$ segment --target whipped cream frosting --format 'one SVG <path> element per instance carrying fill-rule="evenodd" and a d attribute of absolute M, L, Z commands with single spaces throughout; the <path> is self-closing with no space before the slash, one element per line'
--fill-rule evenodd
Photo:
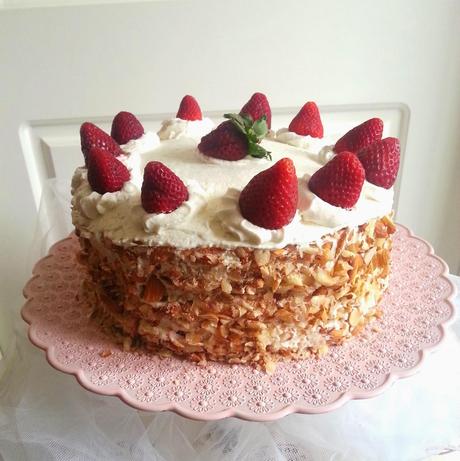
<path fill-rule="evenodd" d="M 152 132 L 145 132 L 140 138 L 131 140 L 126 144 L 120 146 L 123 151 L 128 154 L 136 153 L 141 154 L 157 147 L 160 143 L 160 138 L 156 133 Z"/>
<path fill-rule="evenodd" d="M 323 165 L 329 162 L 336 155 L 334 151 L 333 150 L 334 145 L 327 145 L 323 147 L 322 147 L 318 153 L 318 161 Z"/>
<path fill-rule="evenodd" d="M 326 227 L 331 228 L 352 227 L 357 226 L 367 221 L 369 216 L 382 216 L 386 214 L 391 210 L 393 202 L 393 194 L 382 194 L 379 201 L 369 197 L 369 190 L 371 196 L 373 188 L 377 187 L 365 181 L 359 201 L 350 209 L 345 209 L 329 204 L 313 193 L 306 187 L 299 187 L 299 201 L 298 206 L 301 215 L 301 219 L 304 224 L 313 223 Z M 311 174 L 306 174 L 302 179 L 303 184 L 308 184 Z"/>
<path fill-rule="evenodd" d="M 278 248 L 293 244 L 305 247 L 327 234 L 347 226 L 356 226 L 390 213 L 392 208 L 393 192 L 365 182 L 360 199 L 353 209 L 347 210 L 332 206 L 310 192 L 308 188 L 308 178 L 323 165 L 318 155 L 305 149 L 267 139 L 262 142 L 263 147 L 271 152 L 273 160 L 248 158 L 238 161 L 230 161 L 211 159 L 200 154 L 197 149 L 197 140 L 186 135 L 178 138 L 163 141 L 150 150 L 132 149 L 130 154 L 118 157 L 131 172 L 131 178 L 119 192 L 100 194 L 91 190 L 87 180 L 87 169 L 83 167 L 76 169 L 72 182 L 73 221 L 83 235 L 105 236 L 122 245 L 170 245 L 180 248 L 191 248 L 200 246 Z M 283 157 L 290 157 L 295 163 L 299 184 L 299 199 L 297 212 L 291 223 L 279 230 L 269 230 L 261 228 L 244 219 L 239 210 L 238 201 L 240 192 L 256 174 L 268 168 Z M 176 210 L 168 214 L 149 214 L 142 207 L 140 197 L 143 169 L 146 163 L 153 160 L 163 162 L 183 180 L 189 191 L 189 199 Z"/>
<path fill-rule="evenodd" d="M 324 145 L 324 139 L 314 138 L 310 136 L 303 136 L 291 131 L 287 128 L 281 128 L 275 133 L 274 139 L 279 142 L 287 144 L 304 149 L 308 150 L 310 152 L 317 153 Z"/>
<path fill-rule="evenodd" d="M 214 122 L 208 118 L 204 118 L 201 120 L 189 121 L 178 118 L 175 118 L 163 121 L 162 126 L 158 132 L 158 135 L 161 140 L 177 139 L 183 137 L 190 137 L 194 139 L 199 140 L 215 128 Z"/>

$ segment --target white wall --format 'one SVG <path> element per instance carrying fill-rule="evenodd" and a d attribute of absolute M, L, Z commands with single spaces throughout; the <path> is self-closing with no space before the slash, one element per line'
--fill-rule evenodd
<path fill-rule="evenodd" d="M 0 135 L 2 145 L 0 160 L 0 194 L 2 239 L 0 246 L 2 265 L 0 296 L 6 302 L 16 299 L 30 268 L 26 261 L 34 231 L 36 211 L 19 137 L 19 127 L 26 121 L 70 120 L 110 116 L 123 108 L 141 114 L 169 113 L 175 110 L 178 99 L 185 93 L 196 94 L 205 109 L 212 111 L 239 107 L 254 90 L 266 91 L 273 107 L 296 107 L 309 98 L 323 105 L 383 103 L 406 103 L 412 111 L 402 174 L 399 208 L 399 220 L 433 243 L 438 253 L 448 261 L 454 273 L 460 269 L 460 183 L 458 179 L 460 172 L 460 45 L 459 34 L 460 2 L 456 0 L 418 0 L 370 2 L 364 0 L 332 1 L 212 1 L 204 0 L 121 4 L 56 8 L 6 9 L 0 11 Z"/>
<path fill-rule="evenodd" d="M 161 0 L 0 0 L 0 8 L 27 8 L 46 7 L 53 6 L 51 7 L 64 6 L 93 5 L 103 4 L 130 3 L 148 2 L 157 1 L 163 1 Z"/>

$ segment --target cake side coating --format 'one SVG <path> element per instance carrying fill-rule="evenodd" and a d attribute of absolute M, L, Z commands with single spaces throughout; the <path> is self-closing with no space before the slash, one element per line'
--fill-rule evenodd
<path fill-rule="evenodd" d="M 338 230 L 303 248 L 293 245 L 278 249 L 200 247 L 181 250 L 170 246 L 136 246 L 128 248 L 116 244 L 109 239 L 80 235 L 82 250 L 81 259 L 89 272 L 84 291 L 94 310 L 94 316 L 122 340 L 126 348 L 140 346 L 153 352 L 181 355 L 200 363 L 212 360 L 233 363 L 254 363 L 270 371 L 279 359 L 301 359 L 313 354 L 325 354 L 329 345 L 339 343 L 356 334 L 372 319 L 379 316 L 378 304 L 388 284 L 390 264 L 391 234 L 396 230 L 388 215 L 356 227 Z"/>

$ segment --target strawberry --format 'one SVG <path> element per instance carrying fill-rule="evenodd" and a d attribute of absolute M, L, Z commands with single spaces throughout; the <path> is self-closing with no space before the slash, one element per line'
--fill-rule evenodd
<path fill-rule="evenodd" d="M 179 118 L 183 120 L 193 121 L 198 120 L 202 120 L 202 113 L 200 107 L 198 103 L 194 97 L 189 95 L 187 95 L 182 98 L 179 108 L 175 118 Z"/>
<path fill-rule="evenodd" d="M 177 209 L 184 201 L 188 200 L 189 196 L 188 190 L 180 178 L 172 171 L 162 163 L 157 161 L 151 161 L 145 165 L 143 182 L 141 192 L 141 200 L 143 208 L 149 213 L 169 213 Z"/>
<path fill-rule="evenodd" d="M 98 147 L 94 147 L 89 150 L 87 157 L 88 161 L 88 171 L 87 175 L 88 181 L 92 189 L 100 194 L 103 194 L 109 192 L 115 192 L 121 190 L 125 182 L 130 180 L 130 174 L 126 166 L 115 157 L 108 151 Z"/>
<path fill-rule="evenodd" d="M 300 110 L 296 116 L 294 117 L 289 126 L 289 131 L 293 132 L 299 135 L 306 136 L 308 135 L 314 138 L 323 138 L 323 127 L 317 105 L 313 102 L 307 102 Z"/>
<path fill-rule="evenodd" d="M 126 144 L 131 140 L 137 139 L 141 137 L 144 133 L 144 129 L 142 125 L 136 117 L 132 113 L 123 111 L 117 114 L 114 118 L 112 123 L 111 132 L 111 136 L 117 143 L 122 144 Z"/>
<path fill-rule="evenodd" d="M 291 222 L 296 212 L 298 196 L 298 182 L 295 167 L 291 159 L 287 158 L 283 158 L 267 169 L 259 173 L 253 177 L 241 192 L 239 200 L 239 205 L 242 216 L 253 224 L 266 229 L 279 229 Z"/>
<path fill-rule="evenodd" d="M 339 207 L 348 209 L 353 207 L 359 199 L 365 177 L 365 172 L 361 164 L 356 155 L 351 152 L 344 151 L 337 155 L 325 165 L 314 173 L 309 180 L 308 186 L 311 192 L 330 204 Z"/>
<path fill-rule="evenodd" d="M 240 112 L 240 115 L 245 115 L 251 117 L 253 121 L 260 119 L 265 114 L 268 129 L 272 128 L 271 127 L 271 110 L 266 96 L 262 93 L 254 93 L 249 100 L 243 107 Z"/>
<path fill-rule="evenodd" d="M 222 123 L 215 129 L 203 137 L 198 146 L 199 151 L 205 155 L 216 158 L 235 161 L 243 158 L 247 155 L 248 147 L 248 142 L 246 136 L 229 120 Z"/>
<path fill-rule="evenodd" d="M 90 149 L 94 147 L 98 147 L 111 153 L 112 155 L 117 156 L 123 153 L 119 145 L 109 135 L 92 123 L 86 122 L 80 126 L 81 148 L 85 158 L 85 163 L 87 163 L 87 157 Z"/>
<path fill-rule="evenodd" d="M 397 138 L 390 137 L 375 142 L 369 146 L 359 151 L 358 158 L 361 162 L 364 168 L 367 181 L 378 186 L 388 189 L 394 184 L 398 173 L 400 158 L 400 144 Z"/>
<path fill-rule="evenodd" d="M 339 153 L 343 151 L 348 151 L 356 153 L 376 141 L 381 139 L 383 130 L 383 123 L 381 119 L 377 118 L 372 118 L 353 128 L 337 141 L 334 147 L 334 152 Z"/>
<path fill-rule="evenodd" d="M 255 121 L 249 117 L 236 114 L 226 114 L 223 116 L 229 119 L 223 122 L 215 129 L 203 137 L 198 146 L 199 151 L 205 155 L 216 158 L 231 161 L 239 160 L 248 155 L 259 158 L 266 157 L 271 158 L 270 153 L 260 146 L 259 144 L 268 131 L 265 116 Z"/>

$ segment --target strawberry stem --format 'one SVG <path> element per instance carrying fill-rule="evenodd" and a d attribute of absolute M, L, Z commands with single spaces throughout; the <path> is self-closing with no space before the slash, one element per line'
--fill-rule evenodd
<path fill-rule="evenodd" d="M 248 143 L 248 155 L 258 158 L 267 158 L 271 160 L 272 158 L 269 152 L 261 146 L 259 145 L 268 132 L 268 127 L 265 115 L 254 121 L 250 115 L 232 114 L 224 114 L 224 117 L 232 121 L 233 124 L 247 137 Z"/>

